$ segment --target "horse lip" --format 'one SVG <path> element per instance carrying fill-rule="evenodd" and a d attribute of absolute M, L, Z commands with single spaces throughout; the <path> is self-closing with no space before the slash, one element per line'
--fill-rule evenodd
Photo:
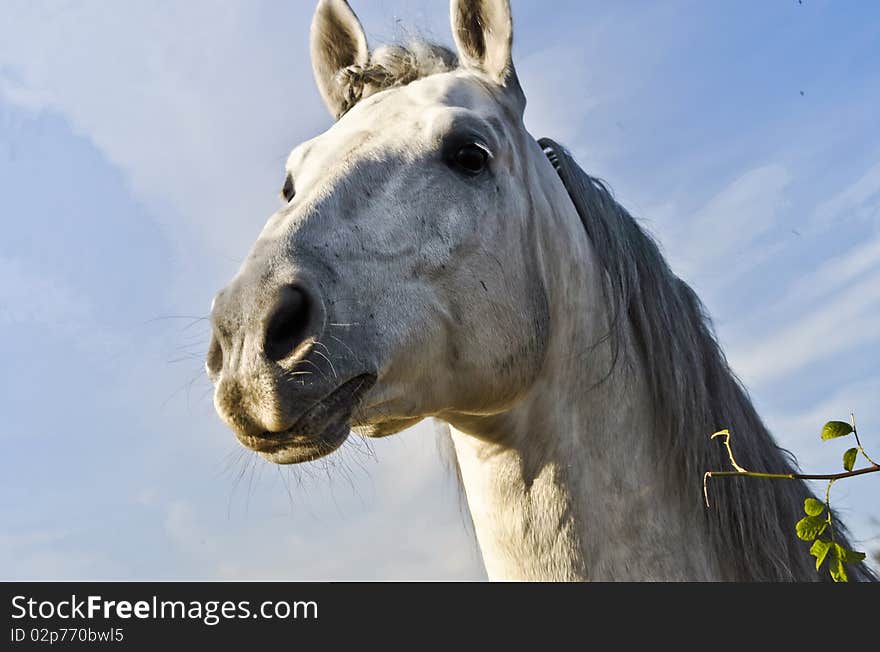
<path fill-rule="evenodd" d="M 316 445 L 335 449 L 347 438 L 349 430 L 348 425 L 352 413 L 362 397 L 376 382 L 376 376 L 372 374 L 362 374 L 352 378 L 339 386 L 314 404 L 287 429 L 277 432 L 266 432 L 256 438 L 249 438 L 248 446 L 258 452 L 269 454 L 301 446 L 307 447 Z"/>

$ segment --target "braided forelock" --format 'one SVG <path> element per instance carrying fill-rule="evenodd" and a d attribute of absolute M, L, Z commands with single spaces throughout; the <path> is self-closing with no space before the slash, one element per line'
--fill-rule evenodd
<path fill-rule="evenodd" d="M 383 90 L 406 85 L 414 81 L 431 75 L 455 70 L 458 65 L 458 59 L 454 52 L 445 46 L 424 41 L 413 41 L 406 46 L 395 44 L 383 46 L 371 53 L 370 60 L 366 65 L 353 65 L 342 69 L 337 73 L 336 80 L 342 89 L 344 102 L 337 116 L 338 120 L 361 100 Z"/>

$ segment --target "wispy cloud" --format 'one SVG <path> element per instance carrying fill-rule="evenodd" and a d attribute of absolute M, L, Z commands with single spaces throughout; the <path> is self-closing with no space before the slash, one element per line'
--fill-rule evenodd
<path fill-rule="evenodd" d="M 249 3 L 235 1 L 219 5 L 209 2 L 109 6 L 98 2 L 70 4 L 61 7 L 21 2 L 5 7 L 0 32 L 0 96 L 32 109 L 47 109 L 64 115 L 78 132 L 89 138 L 124 173 L 138 193 L 155 207 L 175 243 L 190 251 L 194 242 L 225 255 L 243 258 L 242 243 L 252 240 L 275 205 L 286 151 L 328 121 L 312 83 L 306 42 L 312 3 L 293 3 L 272 17 L 248 10 Z"/>
<path fill-rule="evenodd" d="M 476 545 L 464 526 L 463 516 L 458 510 L 452 479 L 438 463 L 434 433 L 426 423 L 392 439 L 373 442 L 382 463 L 358 469 L 349 452 L 348 464 L 338 458 L 314 464 L 315 475 L 299 469 L 293 471 L 298 478 L 285 478 L 287 470 L 278 471 L 262 461 L 256 461 L 266 472 L 258 487 L 249 487 L 249 502 L 264 501 L 261 505 L 252 505 L 258 516 L 248 517 L 237 510 L 224 524 L 186 499 L 165 499 L 150 493 L 150 504 L 163 510 L 166 538 L 188 559 L 199 575 L 221 579 L 369 580 L 403 579 L 462 580 L 483 575 Z M 337 516 L 330 522 L 317 515 L 328 502 Z M 333 467 L 327 477 L 319 468 L 328 463 Z M 266 554 L 266 541 L 272 541 L 271 554 Z M 309 505 L 302 503 L 307 492 Z"/>
<path fill-rule="evenodd" d="M 121 568 L 115 561 L 96 551 L 84 550 L 70 544 L 71 532 L 59 530 L 32 530 L 18 533 L 5 533 L 0 536 L 0 559 L 10 561 L 0 566 L 0 576 L 4 581 L 29 580 L 36 578 L 50 578 L 54 580 L 72 580 L 110 578 L 119 575 Z"/>
<path fill-rule="evenodd" d="M 38 325 L 71 331 L 75 334 L 81 334 L 86 328 L 94 325 L 94 321 L 87 298 L 76 292 L 65 283 L 64 279 L 56 277 L 50 268 L 37 266 L 30 261 L 25 261 L 0 256 L 0 325 L 23 324 Z"/>
<path fill-rule="evenodd" d="M 790 376 L 807 365 L 827 359 L 845 350 L 875 344 L 880 337 L 880 273 L 873 273 L 847 288 L 837 297 L 817 307 L 790 316 L 789 325 L 742 350 L 734 349 L 730 356 L 735 367 L 750 384 L 761 385 Z"/>
<path fill-rule="evenodd" d="M 734 180 L 691 216 L 667 227 L 666 239 L 675 265 L 686 278 L 698 278 L 713 277 L 715 285 L 719 286 L 736 278 L 767 257 L 770 252 L 767 246 L 756 246 L 760 238 L 776 227 L 788 204 L 786 193 L 792 178 L 788 170 L 783 165 L 772 163 L 751 169 Z"/>
<path fill-rule="evenodd" d="M 880 162 L 871 167 L 858 179 L 852 184 L 841 190 L 817 207 L 811 221 L 811 228 L 816 229 L 821 229 L 839 225 L 844 222 L 860 221 L 872 222 L 876 225 L 880 220 Z"/>
<path fill-rule="evenodd" d="M 781 314 L 790 314 L 800 306 L 815 305 L 817 301 L 825 299 L 842 290 L 880 267 L 880 235 L 856 245 L 842 254 L 819 261 L 815 269 L 794 282 L 786 295 L 772 309 Z"/>

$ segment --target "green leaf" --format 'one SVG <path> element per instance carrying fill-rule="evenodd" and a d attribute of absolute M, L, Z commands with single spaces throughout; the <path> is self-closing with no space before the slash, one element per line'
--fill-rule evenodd
<path fill-rule="evenodd" d="M 847 550 L 846 553 L 846 557 L 844 558 L 844 562 L 853 564 L 858 563 L 862 561 L 866 558 L 866 554 L 862 552 Z"/>
<path fill-rule="evenodd" d="M 819 570 L 827 555 L 831 547 L 831 540 L 816 539 L 810 549 L 810 554 L 816 558 L 816 570 Z"/>
<path fill-rule="evenodd" d="M 824 424 L 821 434 L 821 439 L 826 440 L 845 436 L 853 432 L 852 426 L 848 423 L 840 421 L 831 421 Z"/>
<path fill-rule="evenodd" d="M 843 560 L 832 556 L 829 562 L 829 568 L 832 579 L 836 582 L 848 582 L 848 578 Z"/>
<path fill-rule="evenodd" d="M 825 508 L 825 505 L 817 499 L 811 497 L 804 500 L 804 510 L 807 515 L 812 516 L 817 516 L 821 515 Z"/>
<path fill-rule="evenodd" d="M 828 523 L 823 519 L 816 516 L 807 516 L 797 522 L 796 527 L 797 536 L 801 539 L 807 541 L 811 541 L 819 536 L 827 527 Z"/>
<path fill-rule="evenodd" d="M 832 553 L 832 557 L 836 558 L 843 562 L 853 564 L 863 561 L 866 557 L 865 553 L 849 550 L 837 543 L 834 543 Z"/>
<path fill-rule="evenodd" d="M 858 448 L 850 448 L 844 453 L 843 458 L 843 466 L 846 471 L 852 471 L 855 463 L 858 452 Z"/>

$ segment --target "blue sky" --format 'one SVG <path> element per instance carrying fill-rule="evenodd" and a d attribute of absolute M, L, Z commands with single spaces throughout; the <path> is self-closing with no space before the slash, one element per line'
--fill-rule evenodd
<path fill-rule="evenodd" d="M 311 80 L 307 38 L 313 1 L 257 2 L 229 0 L 222 3 L 7 2 L 0 28 L 0 190 L 4 233 L 0 241 L 0 437 L 6 453 L 0 460 L 0 577 L 106 579 L 483 579 L 483 571 L 430 423 L 389 440 L 347 446 L 340 455 L 309 467 L 279 470 L 242 451 L 214 414 L 202 365 L 211 296 L 233 273 L 276 203 L 288 150 L 331 124 Z M 867 450 L 880 452 L 880 6 L 870 2 L 604 2 L 515 0 L 516 64 L 529 101 L 526 119 L 533 136 L 552 136 L 571 147 L 587 171 L 608 181 L 617 196 L 657 236 L 672 264 L 705 300 L 730 359 L 777 438 L 812 472 L 837 471 L 844 445 L 818 441 L 822 422 L 856 413 Z M 450 43 L 445 0 L 363 0 L 353 3 L 375 45 L 413 30 Z M 864 549 L 880 549 L 880 479 L 870 476 L 836 484 L 833 495 Z"/>

